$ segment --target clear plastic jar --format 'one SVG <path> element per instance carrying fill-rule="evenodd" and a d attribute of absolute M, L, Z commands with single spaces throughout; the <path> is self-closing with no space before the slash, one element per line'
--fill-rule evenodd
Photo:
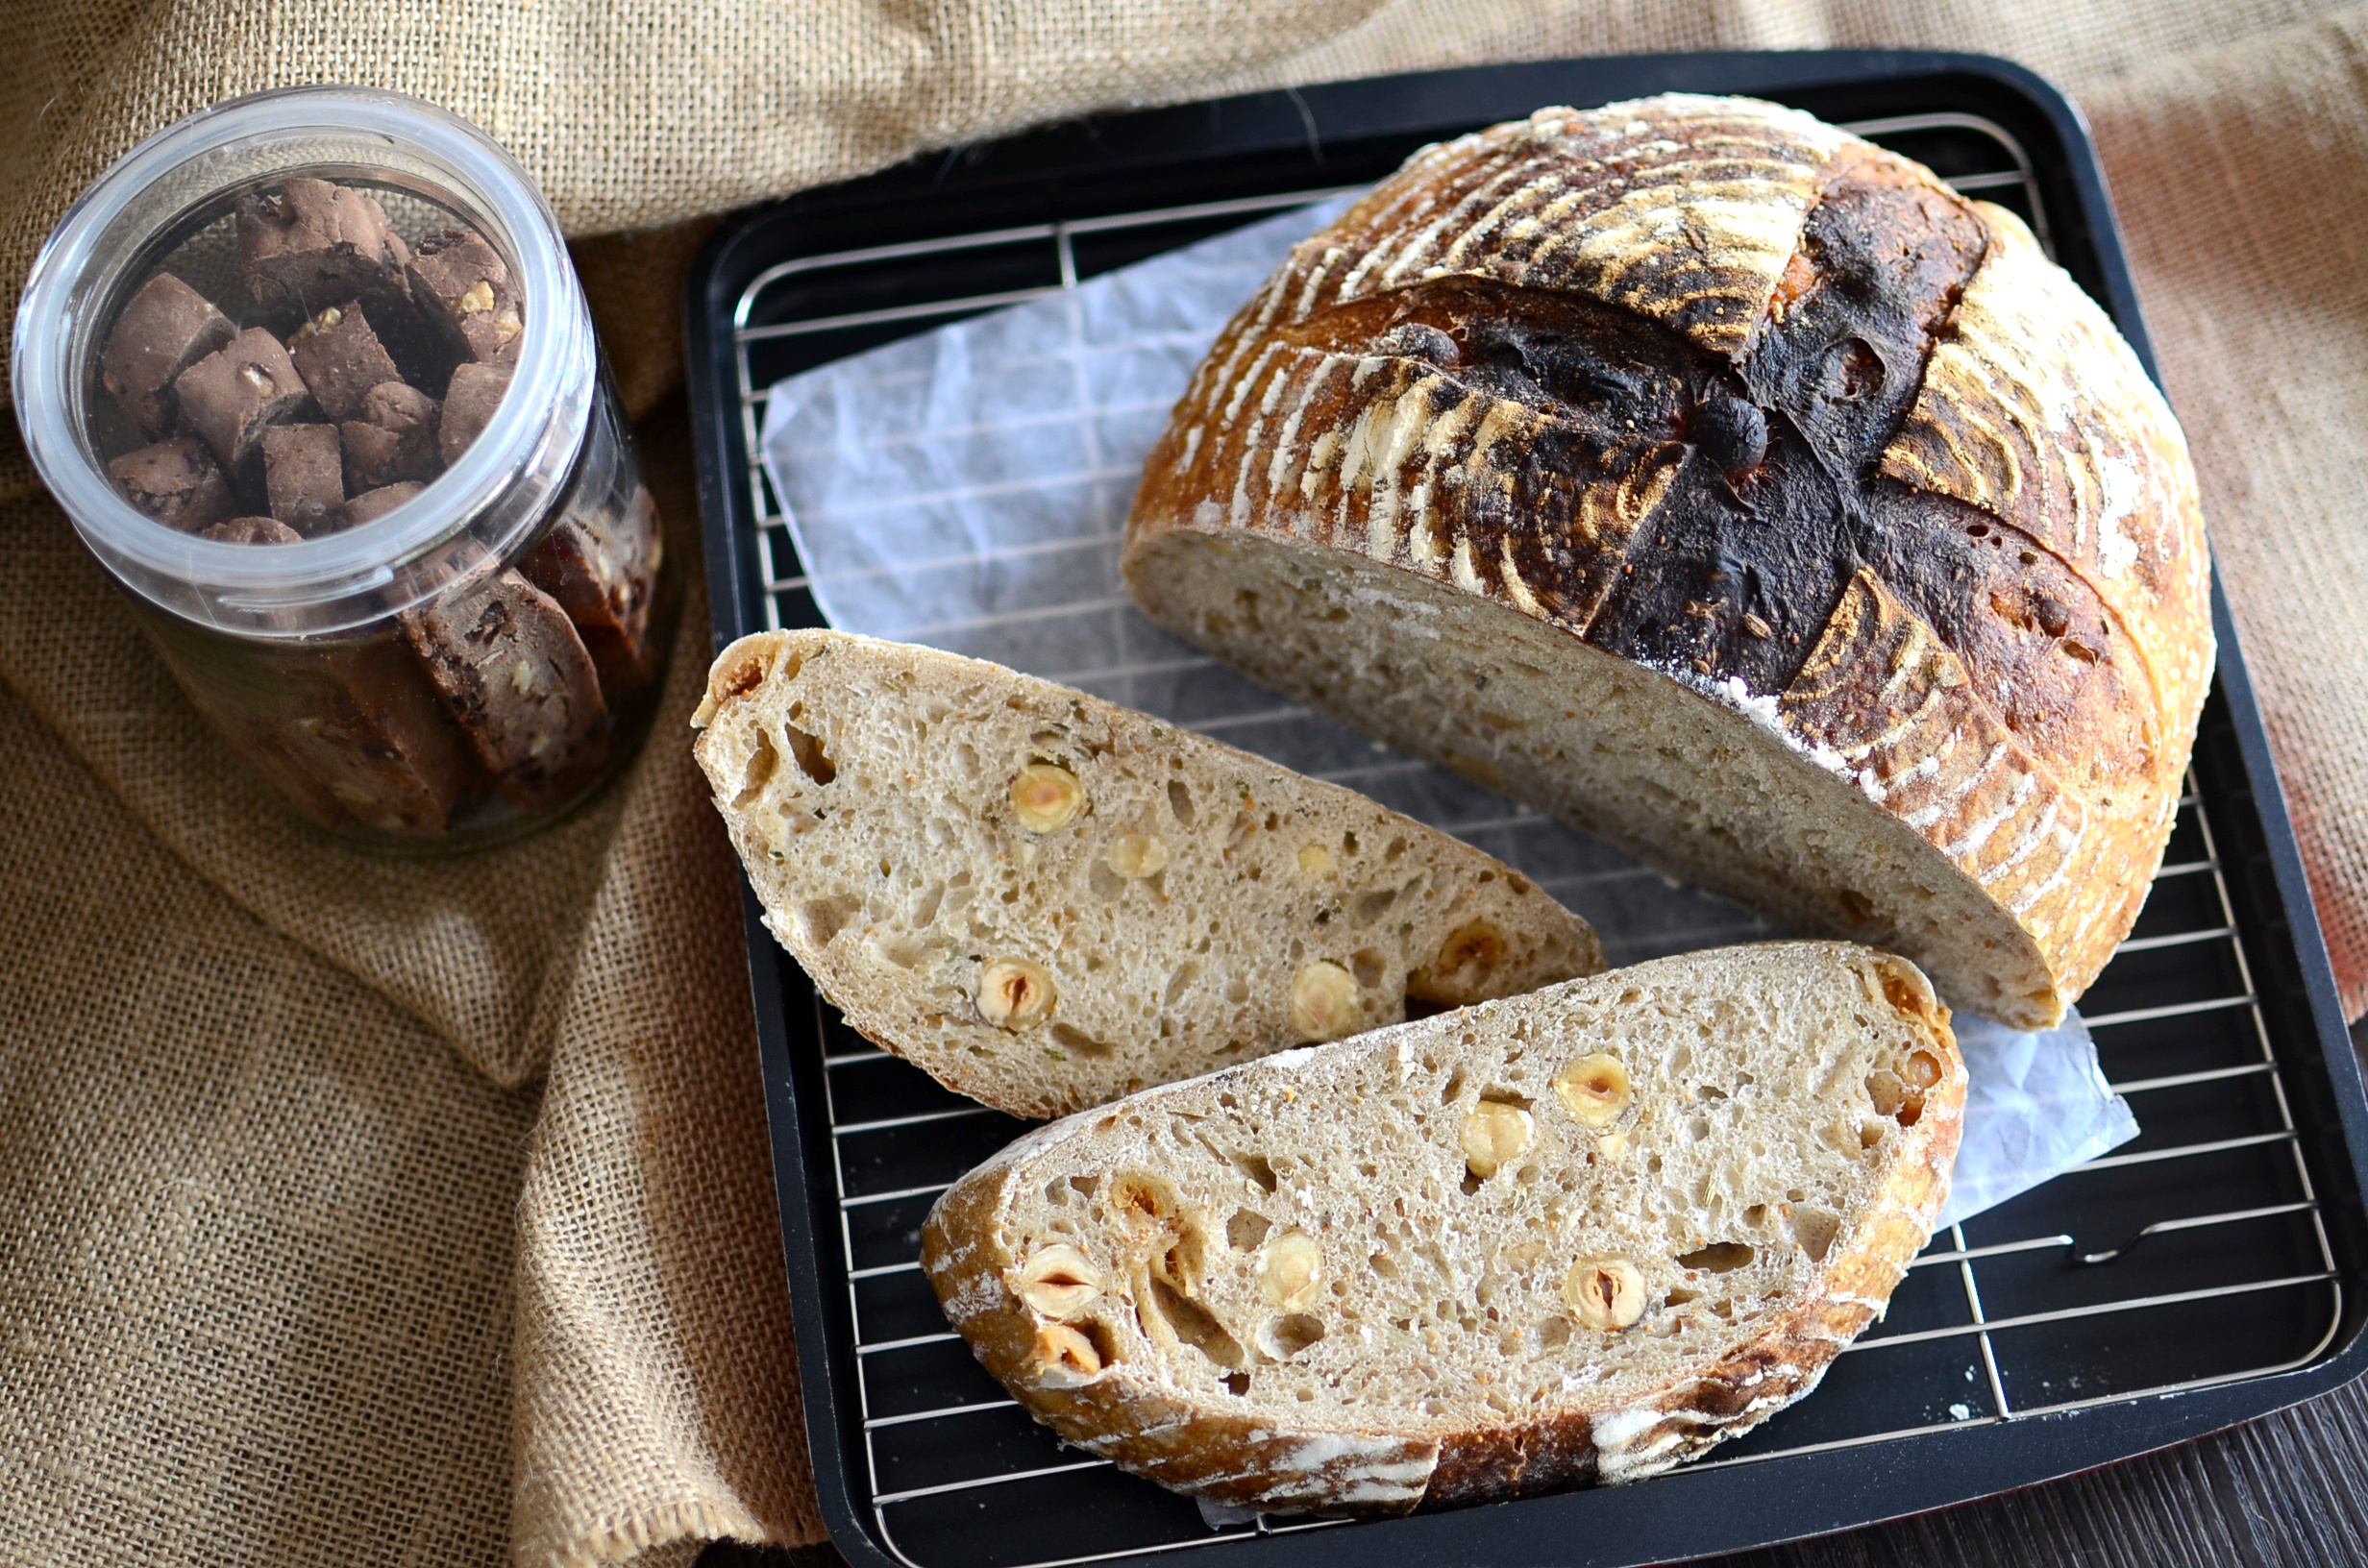
<path fill-rule="evenodd" d="M 678 597 L 653 504 L 553 213 L 521 167 L 474 126 L 395 92 L 342 86 L 280 90 L 217 105 L 148 139 L 106 173 L 57 227 L 34 266 L 15 324 L 12 368 L 18 416 L 34 462 L 86 542 L 129 592 L 160 656 L 196 705 L 281 798 L 306 819 L 358 843 L 414 848 L 479 843 L 560 815 L 599 787 L 639 745 L 660 687 Z"/>

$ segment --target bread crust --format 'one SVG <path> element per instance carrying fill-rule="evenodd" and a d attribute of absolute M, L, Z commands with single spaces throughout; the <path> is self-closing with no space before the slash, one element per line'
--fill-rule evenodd
<path fill-rule="evenodd" d="M 1115 1111 L 1135 1110 L 1150 1120 L 1181 1090 L 1235 1089 L 1344 1053 L 1452 1048 L 1458 1031 L 1507 1028 L 1578 997 L 1616 994 L 1626 977 L 1692 961 L 1678 957 L 1222 1071 L 1194 1085 L 1170 1086 L 1036 1130 L 954 1185 L 931 1211 L 923 1230 L 923 1263 L 949 1316 L 984 1366 L 1062 1437 L 1171 1488 L 1244 1507 L 1355 1515 L 1403 1513 L 1593 1483 L 1620 1483 L 1657 1474 L 1753 1427 L 1814 1387 L 1833 1359 L 1881 1312 L 1944 1204 L 1961 1128 L 1966 1079 L 1947 1017 L 1921 974 L 1900 959 L 1845 943 L 1783 943 L 1756 949 L 1777 963 L 1795 955 L 1872 958 L 1889 1006 L 1943 1066 L 1915 1124 L 1903 1128 L 1873 1195 L 1822 1260 L 1812 1287 L 1748 1338 L 1713 1353 L 1656 1390 L 1611 1405 L 1570 1387 L 1539 1418 L 1484 1422 L 1442 1420 L 1406 1408 L 1376 1409 L 1369 1423 L 1289 1423 L 1181 1386 L 1158 1366 L 1115 1360 L 1089 1377 L 1047 1375 L 1038 1343 L 1045 1323 L 1011 1285 L 1020 1261 L 1004 1243 L 1005 1219 L 1017 1199 L 1061 1174 L 1064 1148 L 1095 1146 Z"/>
<path fill-rule="evenodd" d="M 2213 660 L 2207 552 L 2194 478 L 2176 420 L 2110 323 L 2004 209 L 1958 197 L 1920 166 L 1774 106 L 1674 95 L 1581 113 L 1559 108 L 1429 150 L 1295 254 L 1220 336 L 1146 466 L 1122 561 L 1131 592 L 1155 620 L 1219 654 L 1244 658 L 1226 631 L 1187 615 L 1175 585 L 1199 558 L 1172 545 L 1260 538 L 1295 551 L 1354 553 L 1438 594 L 1484 598 L 1741 710 L 1773 698 L 1777 733 L 1828 769 L 1838 814 L 1880 812 L 1908 826 L 2031 937 L 2055 983 L 2041 994 L 1986 1007 L 2024 1025 L 2054 1022 L 2126 936 L 2167 838 Z"/>

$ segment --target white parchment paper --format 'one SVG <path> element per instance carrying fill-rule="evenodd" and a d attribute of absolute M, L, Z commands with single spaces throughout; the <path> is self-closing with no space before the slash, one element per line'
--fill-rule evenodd
<path fill-rule="evenodd" d="M 1604 845 L 1283 700 L 1156 628 L 1128 602 L 1116 568 L 1122 528 L 1145 459 L 1195 367 L 1231 313 L 1258 288 L 1293 244 L 1344 208 L 1346 198 L 1293 211 L 1093 280 L 1060 294 L 905 339 L 781 381 L 768 391 L 761 455 L 819 603 L 833 626 L 988 658 L 1128 704 L 1371 796 L 1507 860 L 1596 926 L 1614 964 L 1778 934 L 1743 912 L 1647 870 Z M 2105 1082 L 2084 1025 L 2025 1035 L 1961 1013 L 1957 1028 L 1973 1084 L 1945 1226 L 1968 1217 L 2136 1136 L 2135 1118 Z"/>

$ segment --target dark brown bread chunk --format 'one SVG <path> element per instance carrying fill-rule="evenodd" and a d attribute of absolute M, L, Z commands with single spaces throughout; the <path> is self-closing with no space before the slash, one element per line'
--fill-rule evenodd
<path fill-rule="evenodd" d="M 346 502 L 345 515 L 349 525 L 356 526 L 376 520 L 416 496 L 426 487 L 421 483 L 406 481 L 387 485 L 355 496 Z"/>
<path fill-rule="evenodd" d="M 446 466 L 454 464 L 490 423 L 510 381 L 512 367 L 473 363 L 464 363 L 454 372 L 443 402 L 438 429 L 439 452 Z"/>
<path fill-rule="evenodd" d="M 398 644 L 382 643 L 321 654 L 316 668 L 294 676 L 303 698 L 290 711 L 251 728 L 252 750 L 261 758 L 266 774 L 317 820 L 330 826 L 350 821 L 382 831 L 411 836 L 440 835 L 474 777 L 470 757 L 413 658 Z"/>
<path fill-rule="evenodd" d="M 423 240 L 407 271 L 413 304 L 452 362 L 511 360 L 516 356 L 522 323 L 519 302 L 510 285 L 506 266 L 492 246 L 472 231 L 451 231 Z"/>
<path fill-rule="evenodd" d="M 358 416 L 339 427 L 344 445 L 347 487 L 358 494 L 406 480 L 425 480 L 435 477 L 442 465 L 435 439 L 439 408 L 438 401 L 400 380 L 389 380 L 371 388 L 362 400 Z"/>
<path fill-rule="evenodd" d="M 310 311 L 357 298 L 400 289 L 400 274 L 410 258 L 408 248 L 391 232 L 381 205 L 367 194 L 313 178 L 289 178 L 279 196 L 243 197 L 236 207 L 236 230 L 252 295 L 266 309 L 294 305 Z"/>
<path fill-rule="evenodd" d="M 291 357 L 325 413 L 334 422 L 360 419 L 365 396 L 377 385 L 400 379 L 400 372 L 356 301 L 325 308 L 291 336 L 289 347 Z"/>
<path fill-rule="evenodd" d="M 240 516 L 217 523 L 202 530 L 200 537 L 214 541 L 247 545 L 276 545 L 301 543 L 304 536 L 285 524 L 266 516 Z"/>
<path fill-rule="evenodd" d="M 110 462 L 109 473 L 120 492 L 143 514 L 184 531 L 198 531 L 227 516 L 234 507 L 233 497 L 219 468 L 201 443 L 185 436 L 131 452 Z"/>
<path fill-rule="evenodd" d="M 101 360 L 102 383 L 147 436 L 158 437 L 171 429 L 175 413 L 171 385 L 194 362 L 226 347 L 237 333 L 234 325 L 206 298 L 171 273 L 159 272 L 131 297 L 111 329 Z"/>
<path fill-rule="evenodd" d="M 261 329 L 248 329 L 224 349 L 197 362 L 177 379 L 175 388 L 185 426 L 205 439 L 228 469 L 238 469 L 257 450 L 265 429 L 305 411 L 311 404 L 310 394 L 279 339 Z"/>
<path fill-rule="evenodd" d="M 407 636 L 449 713 L 457 721 L 478 759 L 504 796 L 523 810 L 555 806 L 590 782 L 606 754 L 606 709 L 592 661 L 559 605 L 514 570 L 503 570 L 473 588 L 452 593 L 402 617 Z"/>
<path fill-rule="evenodd" d="M 641 488 L 620 516 L 598 512 L 564 517 L 549 530 L 521 566 L 526 576 L 564 608 L 594 660 L 604 691 L 612 698 L 648 686 L 657 666 L 648 638 L 663 548 L 657 510 L 647 489 Z"/>
<path fill-rule="evenodd" d="M 475 778 L 470 758 L 413 657 L 402 643 L 389 640 L 361 647 L 324 649 L 284 674 L 284 689 L 270 696 L 266 711 L 249 714 L 229 727 L 244 739 L 243 752 L 281 794 L 326 827 L 354 822 L 412 837 L 440 834 Z M 212 526 L 202 537 L 232 543 L 269 546 L 302 543 L 297 531 L 269 517 L 239 517 Z"/>
<path fill-rule="evenodd" d="M 271 516 L 308 537 L 328 531 L 342 523 L 344 510 L 343 460 L 336 430 L 329 425 L 310 424 L 276 427 L 265 431 L 260 441 L 265 483 Z"/>

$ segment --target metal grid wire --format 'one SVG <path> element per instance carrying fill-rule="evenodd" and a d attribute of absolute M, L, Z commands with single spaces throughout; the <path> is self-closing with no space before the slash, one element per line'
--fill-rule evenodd
<path fill-rule="evenodd" d="M 2285 1371 L 2316 1360 L 2336 1333 L 2341 1302 L 2333 1257 L 2252 981 L 2220 858 L 2192 780 L 2145 915 L 2087 998 L 2118 1004 L 2087 1017 L 2114 1089 L 2132 1099 L 2146 1131 L 2134 1144 L 2076 1168 L 2026 1196 L 1936 1236 L 1895 1295 L 1889 1315 L 1839 1358 L 1822 1391 L 1694 1468 L 1889 1441 L 1955 1425 L 2008 1422 Z M 950 1093 L 851 1034 L 817 997 L 841 1248 L 846 1256 L 870 1507 L 882 1542 L 916 1568 L 989 1562 L 1045 1568 L 1332 1526 L 1331 1522 L 1251 1519 L 1221 1525 L 1058 1444 L 978 1369 L 939 1316 L 916 1260 L 919 1218 L 936 1195 L 1020 1125 Z M 752 351 L 780 340 L 939 323 L 1057 293 L 1079 282 L 1078 239 L 1169 229 L 1199 233 L 1336 194 L 1309 189 L 802 257 L 762 272 L 738 300 L 733 345 L 768 626 L 823 624 L 757 456 L 765 390 L 752 378 Z M 794 283 L 826 303 L 830 277 L 899 262 L 1018 247 L 1046 249 L 1056 282 L 779 318 L 777 290 Z M 2032 163 L 2008 132 L 1978 116 L 1909 115 L 1848 127 L 1875 140 L 1943 131 L 1987 138 L 1999 167 L 1952 180 L 1959 190 L 2016 198 L 2044 244 L 2049 239 Z M 1060 1555 L 1014 1557 L 994 1542 L 1042 1538 L 1046 1516 L 1076 1525 Z M 1509 807 L 1490 820 L 1443 824 L 1464 835 L 1538 826 L 1542 820 Z M 1320 775 L 1370 790 L 1376 772 L 1420 766 L 1395 760 Z M 1066 672 L 1070 682 L 1098 688 L 1145 670 Z M 1218 667 L 1196 656 L 1167 661 L 1162 675 Z"/>

